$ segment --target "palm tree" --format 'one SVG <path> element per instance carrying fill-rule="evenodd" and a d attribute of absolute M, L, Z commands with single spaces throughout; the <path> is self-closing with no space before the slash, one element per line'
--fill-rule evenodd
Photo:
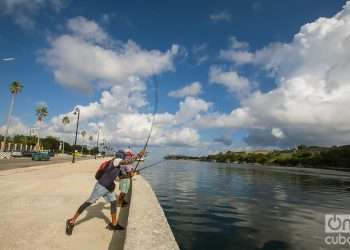
<path fill-rule="evenodd" d="M 15 96 L 22 91 L 23 87 L 23 86 L 20 82 L 16 81 L 13 81 L 10 85 L 10 89 L 9 87 L 10 92 L 12 95 L 10 106 L 8 114 L 6 128 L 4 138 L 4 143 L 2 144 L 1 151 L 4 151 L 7 139 L 9 126 L 10 125 L 10 121 L 12 114 L 13 109 L 15 100 Z"/>
<path fill-rule="evenodd" d="M 89 136 L 90 146 L 90 153 L 89 153 L 91 156 L 91 144 L 93 140 L 94 139 L 92 135 Z"/>
<path fill-rule="evenodd" d="M 64 116 L 62 120 L 62 122 L 64 125 L 65 126 L 70 123 L 70 120 L 68 116 Z M 62 139 L 62 142 L 63 146 L 62 144 L 63 149 L 62 147 L 63 151 L 62 149 L 64 155 L 64 143 L 65 143 Z"/>
<path fill-rule="evenodd" d="M 83 153 L 84 140 L 86 135 L 86 131 L 84 129 L 81 133 L 83 139 L 82 148 L 82 155 Z"/>
<path fill-rule="evenodd" d="M 40 124 L 48 114 L 48 107 L 44 104 L 39 104 L 36 108 L 35 110 L 37 118 L 37 120 Z M 37 146 L 36 146 L 40 151 L 40 142 L 39 131 L 38 129 L 38 133 Z"/>

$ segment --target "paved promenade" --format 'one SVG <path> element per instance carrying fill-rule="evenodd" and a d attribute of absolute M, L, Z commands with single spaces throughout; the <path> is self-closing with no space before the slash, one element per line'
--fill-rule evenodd
<path fill-rule="evenodd" d="M 72 161 L 72 156 L 65 156 L 61 157 L 59 156 L 55 156 L 57 157 L 53 157 L 48 161 L 34 161 L 30 158 L 23 157 L 23 158 L 2 159 L 0 159 L 0 171 L 4 170 L 8 170 L 18 168 L 25 168 L 42 165 L 42 166 L 47 165 L 61 163 L 67 162 L 68 163 Z M 92 159 L 94 157 L 79 157 L 75 160 L 79 161 L 88 159 Z"/>
<path fill-rule="evenodd" d="M 76 164 L 62 163 L 45 166 L 0 171 L 0 209 L 1 213 L 0 226 L 0 250 L 11 249 L 46 249 L 76 249 L 122 249 L 125 231 L 110 232 L 105 228 L 110 219 L 110 206 L 102 199 L 83 213 L 75 228 L 72 236 L 65 236 L 65 222 L 76 210 L 79 205 L 88 197 L 95 182 L 94 173 L 101 160 L 78 161 Z M 123 207 L 121 223 L 125 227 L 127 214 L 127 209 Z"/>

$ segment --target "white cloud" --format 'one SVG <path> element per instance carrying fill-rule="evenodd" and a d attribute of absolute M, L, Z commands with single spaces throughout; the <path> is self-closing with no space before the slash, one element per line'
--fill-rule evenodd
<path fill-rule="evenodd" d="M 52 67 L 57 81 L 61 84 L 75 88 L 86 89 L 97 83 L 99 87 L 109 88 L 109 90 L 103 90 L 99 99 L 86 105 L 77 105 L 80 110 L 80 128 L 86 130 L 89 135 L 96 134 L 97 127 L 101 127 L 101 138 L 119 145 L 142 145 L 149 133 L 153 116 L 150 112 L 141 111 L 148 105 L 146 97 L 146 81 L 151 77 L 166 71 L 174 69 L 173 61 L 175 56 L 181 48 L 175 44 L 166 52 L 155 50 L 146 51 L 130 40 L 124 44 L 119 41 L 113 41 L 109 35 L 95 22 L 82 17 L 78 17 L 68 21 L 67 26 L 71 33 L 59 36 L 50 41 L 51 48 L 43 51 L 41 60 Z M 203 100 L 187 97 L 180 105 L 179 110 L 176 114 L 162 113 L 156 114 L 150 145 L 160 145 L 191 146 L 198 145 L 200 138 L 197 130 L 191 127 L 189 123 L 200 113 L 207 111 L 210 105 Z M 71 142 L 76 117 L 70 112 L 53 117 L 50 121 L 43 124 L 45 133 L 58 136 Z M 201 89 L 200 82 L 196 82 L 182 91 L 183 96 L 200 94 Z M 62 125 L 62 117 L 67 114 L 73 122 L 66 126 Z"/>
<path fill-rule="evenodd" d="M 281 139 L 283 139 L 285 136 L 283 132 L 280 128 L 272 128 L 271 133 L 274 137 Z"/>
<path fill-rule="evenodd" d="M 213 13 L 209 15 L 210 20 L 218 22 L 216 21 L 227 21 L 227 22 L 231 21 L 231 14 L 227 11 L 223 10 L 225 11 L 218 11 Z"/>
<path fill-rule="evenodd" d="M 105 32 L 98 24 L 81 17 L 68 20 L 68 27 L 73 33 L 66 34 L 56 37 L 50 41 L 50 48 L 42 51 L 41 61 L 49 65 L 53 70 L 56 81 L 65 86 L 76 88 L 87 91 L 91 90 L 93 84 L 103 87 L 127 84 L 129 77 L 137 77 L 143 79 L 174 69 L 173 62 L 174 57 L 178 52 L 180 46 L 174 45 L 167 51 L 163 52 L 156 50 L 145 50 L 141 48 L 134 42 L 130 40 L 126 43 L 118 41 L 112 41 L 118 47 L 112 47 L 105 43 L 109 36 Z"/>
<path fill-rule="evenodd" d="M 75 34 L 85 40 L 94 42 L 98 43 L 102 43 L 102 44 L 110 39 L 108 35 L 96 22 L 88 20 L 84 17 L 79 16 L 68 20 L 67 24 L 67 28 Z"/>
<path fill-rule="evenodd" d="M 250 111 L 248 107 L 243 107 L 245 108 L 238 108 L 234 110 L 229 114 L 219 114 L 217 113 L 207 114 L 200 117 L 195 122 L 196 126 L 203 128 L 214 128 L 212 127 L 221 128 L 234 128 L 236 129 L 241 128 L 245 128 L 258 127 L 257 121 L 256 121 L 254 117 L 250 116 Z"/>
<path fill-rule="evenodd" d="M 229 40 L 230 40 L 230 45 L 231 49 L 247 49 L 249 47 L 249 43 L 243 41 L 239 41 L 235 36 L 231 36 Z"/>
<path fill-rule="evenodd" d="M 168 93 L 168 96 L 175 97 L 181 97 L 192 96 L 196 96 L 202 93 L 202 87 L 200 82 L 196 81 L 180 89 L 172 91 Z"/>
<path fill-rule="evenodd" d="M 253 60 L 253 56 L 254 56 L 251 52 L 247 51 L 226 50 L 225 50 L 221 50 L 219 56 L 221 58 L 226 60 L 231 61 L 239 65 L 240 64 L 244 64 L 251 63 Z"/>
<path fill-rule="evenodd" d="M 248 79 L 244 77 L 239 75 L 236 71 L 233 70 L 225 71 L 220 67 L 216 66 L 212 66 L 210 69 L 209 74 L 209 81 L 212 83 L 220 84 L 224 86 L 231 92 L 239 95 L 239 96 L 247 94 L 250 90 L 251 88 L 250 83 Z"/>
<path fill-rule="evenodd" d="M 97 126 L 101 127 L 101 137 L 116 144 L 123 145 L 131 144 L 134 145 L 142 145 L 145 141 L 150 129 L 153 118 L 152 113 L 143 113 L 138 110 L 146 104 L 144 94 L 145 88 L 135 88 L 129 92 L 125 89 L 120 89 L 119 86 L 113 86 L 111 90 L 102 92 L 100 100 L 84 106 L 78 105 L 81 111 L 80 120 L 80 128 L 86 130 L 89 135 L 96 134 Z M 184 101 L 180 103 L 178 112 L 174 114 L 166 113 L 157 113 L 154 120 L 153 135 L 149 145 L 161 146 L 159 145 L 184 146 L 194 146 L 199 144 L 200 137 L 196 129 L 192 127 L 190 123 L 199 116 L 200 113 L 207 112 L 211 104 L 197 98 L 187 97 Z M 50 121 L 42 125 L 42 130 L 48 135 L 55 135 L 68 141 L 72 141 L 72 136 L 75 129 L 76 117 L 70 112 L 53 117 Z M 62 119 L 65 115 L 69 116 L 71 123 L 66 126 L 62 125 Z M 140 95 L 144 103 L 137 102 L 133 99 L 133 95 Z"/>
<path fill-rule="evenodd" d="M 290 43 L 275 43 L 253 53 L 252 64 L 264 70 L 269 74 L 275 77 L 277 87 L 266 93 L 258 91 L 241 101 L 242 106 L 231 113 L 222 117 L 228 120 L 226 126 L 229 127 L 233 124 L 239 124 L 244 128 L 268 130 L 271 138 L 273 128 L 278 128 L 285 134 L 285 139 L 292 143 L 323 144 L 321 145 L 346 144 L 350 139 L 350 115 L 347 109 L 350 105 L 350 76 L 348 72 L 350 72 L 350 2 L 348 2 L 342 11 L 330 18 L 320 18 L 313 22 L 304 25 Z M 236 114 L 236 110 L 242 111 L 241 118 Z"/>
<path fill-rule="evenodd" d="M 10 61 L 14 61 L 16 59 L 13 57 L 10 57 L 6 58 L 2 58 L 1 60 L 6 62 Z"/>
<path fill-rule="evenodd" d="M 9 127 L 8 134 L 11 136 L 18 134 L 27 134 L 29 130 L 29 129 L 19 118 L 15 117 L 12 116 L 10 120 L 10 125 Z M 4 125 L 0 127 L 0 134 L 3 135 L 5 134 L 6 128 L 6 124 L 2 124 Z"/>
<path fill-rule="evenodd" d="M 175 118 L 177 123 L 182 123 L 190 121 L 190 120 L 198 117 L 201 112 L 207 112 L 212 105 L 212 103 L 207 102 L 201 99 L 192 97 L 186 97 L 186 99 L 182 102 L 180 102 L 180 107 L 178 112 L 176 113 Z"/>
<path fill-rule="evenodd" d="M 249 47 L 249 43 L 243 41 L 239 41 L 236 37 L 232 36 L 229 40 L 230 40 L 230 45 L 228 49 L 224 50 L 220 50 L 219 55 L 220 58 L 226 60 L 233 62 L 238 65 L 241 64 L 251 63 L 253 61 L 253 57 L 254 55 L 250 52 L 248 51 Z"/>
<path fill-rule="evenodd" d="M 14 18 L 15 23 L 24 29 L 33 29 L 36 24 L 33 18 L 41 9 L 47 8 L 53 10 L 57 12 L 59 11 L 64 7 L 66 0 L 0 0 L 0 13 Z"/>

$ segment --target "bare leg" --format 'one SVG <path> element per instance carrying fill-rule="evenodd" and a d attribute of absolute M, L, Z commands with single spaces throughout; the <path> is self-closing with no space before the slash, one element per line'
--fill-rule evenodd
<path fill-rule="evenodd" d="M 117 203 L 118 202 L 114 201 L 112 202 L 111 203 L 111 216 L 112 224 L 113 226 L 117 225 L 117 214 L 116 216 L 117 208 Z"/>
<path fill-rule="evenodd" d="M 111 219 L 112 221 L 108 226 L 110 230 L 123 230 L 124 228 L 117 223 L 117 201 L 113 201 L 112 203 L 111 201 Z"/>
<path fill-rule="evenodd" d="M 84 202 L 78 209 L 76 213 L 74 215 L 70 220 L 70 223 L 74 224 L 81 213 L 88 207 L 93 203 L 88 202 Z"/>

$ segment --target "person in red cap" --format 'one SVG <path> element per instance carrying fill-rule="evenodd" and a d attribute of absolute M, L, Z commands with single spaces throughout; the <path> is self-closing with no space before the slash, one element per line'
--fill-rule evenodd
<path fill-rule="evenodd" d="M 126 159 L 124 152 L 117 152 L 115 156 L 112 160 L 106 162 L 106 166 L 101 171 L 101 166 L 94 177 L 98 180 L 97 181 L 91 194 L 89 198 L 79 207 L 74 216 L 66 221 L 66 234 L 71 235 L 76 221 L 80 214 L 88 207 L 92 204 L 96 202 L 99 198 L 104 197 L 105 200 L 111 204 L 111 223 L 108 224 L 107 228 L 110 230 L 123 230 L 124 228 L 117 223 L 117 200 L 116 196 L 114 192 L 115 186 L 114 180 L 121 175 L 120 166 L 130 164 L 134 161 L 144 156 L 144 152 L 142 149 L 138 154 L 134 156 L 127 160 Z"/>
<path fill-rule="evenodd" d="M 126 164 L 120 166 L 120 171 L 121 173 L 119 177 L 119 185 L 120 191 L 119 198 L 119 202 L 121 206 L 125 206 L 129 204 L 128 203 L 125 199 L 126 195 L 127 195 L 130 188 L 130 178 L 135 174 L 134 171 L 132 164 Z M 127 160 L 131 159 L 135 156 L 134 155 L 130 148 L 124 150 L 125 158 Z"/>

